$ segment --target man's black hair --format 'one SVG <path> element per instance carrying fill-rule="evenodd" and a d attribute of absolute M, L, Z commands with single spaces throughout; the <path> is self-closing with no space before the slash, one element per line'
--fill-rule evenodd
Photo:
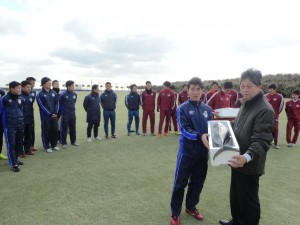
<path fill-rule="evenodd" d="M 300 95 L 300 91 L 299 90 L 295 90 L 291 93 L 299 96 Z"/>
<path fill-rule="evenodd" d="M 29 81 L 25 80 L 21 82 L 21 86 L 24 87 L 28 85 L 32 86 L 31 85 L 31 83 Z"/>
<path fill-rule="evenodd" d="M 112 84 L 110 82 L 106 82 L 105 85 L 109 84 L 110 85 Z"/>
<path fill-rule="evenodd" d="M 262 76 L 261 71 L 251 68 L 248 69 L 241 74 L 241 79 L 240 83 L 241 82 L 244 80 L 248 79 L 257 86 L 260 86 L 262 81 Z"/>
<path fill-rule="evenodd" d="M 9 83 L 9 89 L 15 88 L 16 87 L 22 84 L 20 84 L 20 83 L 16 81 L 13 81 Z"/>
<path fill-rule="evenodd" d="M 172 84 L 168 81 L 165 81 L 163 84 L 163 86 L 170 87 L 171 85 Z"/>
<path fill-rule="evenodd" d="M 215 81 L 214 80 L 211 84 L 212 87 L 214 84 L 218 86 L 219 87 L 218 83 Z"/>
<path fill-rule="evenodd" d="M 233 83 L 230 81 L 226 81 L 223 85 L 224 89 L 232 89 L 233 87 Z"/>
<path fill-rule="evenodd" d="M 152 84 L 151 83 L 150 81 L 146 81 L 146 85 L 148 84 Z"/>
<path fill-rule="evenodd" d="M 74 81 L 70 80 L 68 80 L 65 85 L 67 86 L 65 87 L 68 87 L 74 84 Z"/>
<path fill-rule="evenodd" d="M 27 76 L 26 81 L 33 82 L 31 81 L 35 81 L 37 80 L 33 77 L 28 77 Z"/>
<path fill-rule="evenodd" d="M 92 92 L 100 86 L 96 84 L 95 84 L 93 85 L 92 86 Z"/>
<path fill-rule="evenodd" d="M 54 80 L 53 79 L 52 84 L 53 87 L 54 83 L 59 82 L 58 80 Z"/>
<path fill-rule="evenodd" d="M 196 77 L 193 77 L 192 79 L 188 81 L 187 85 L 188 89 L 189 89 L 191 85 L 199 85 L 202 90 L 203 88 L 203 83 L 200 78 Z"/>
<path fill-rule="evenodd" d="M 131 84 L 129 88 L 131 89 L 129 90 L 133 90 L 133 87 L 137 87 L 137 85 L 136 84 L 132 84 L 132 86 Z"/>
<path fill-rule="evenodd" d="M 268 87 L 268 89 L 272 89 L 276 90 L 277 89 L 277 85 L 275 84 L 270 84 Z"/>

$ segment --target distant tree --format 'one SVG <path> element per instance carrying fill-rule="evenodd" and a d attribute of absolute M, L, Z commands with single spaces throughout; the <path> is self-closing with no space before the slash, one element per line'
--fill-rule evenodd
<path fill-rule="evenodd" d="M 90 88 L 92 86 L 88 85 L 87 84 L 87 88 Z"/>

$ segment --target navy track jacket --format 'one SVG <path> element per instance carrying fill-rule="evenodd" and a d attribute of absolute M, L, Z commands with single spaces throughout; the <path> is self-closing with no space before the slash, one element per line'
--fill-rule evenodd
<path fill-rule="evenodd" d="M 24 92 L 22 92 L 21 97 L 23 98 L 24 102 L 23 110 L 24 120 L 24 124 L 32 124 L 34 121 L 34 114 L 33 105 L 34 99 L 32 95 L 31 94 L 27 94 Z"/>
<path fill-rule="evenodd" d="M 109 91 L 105 90 L 100 96 L 100 100 L 102 108 L 106 111 L 114 111 L 116 107 L 117 95 L 111 90 Z"/>
<path fill-rule="evenodd" d="M 51 114 L 55 114 L 57 115 L 59 110 L 58 97 L 57 93 L 55 91 L 51 90 L 48 92 L 47 93 L 43 87 L 42 90 L 36 95 L 38 105 L 40 109 L 40 113 L 50 117 L 53 115 Z"/>
<path fill-rule="evenodd" d="M 140 96 L 138 93 L 134 92 L 130 92 L 130 94 L 128 94 L 125 98 L 125 104 L 128 110 L 130 111 L 134 111 L 139 110 L 139 107 L 141 103 Z"/>
<path fill-rule="evenodd" d="M 60 93 L 59 97 L 60 113 L 63 117 L 71 116 L 75 116 L 75 106 L 77 99 L 77 94 L 73 91 L 71 92 L 67 90 L 66 90 L 61 93 Z"/>
<path fill-rule="evenodd" d="M 83 105 L 84 108 L 87 113 L 86 122 L 89 123 L 99 123 L 101 119 L 100 114 L 100 98 L 98 94 L 96 95 L 92 94 L 87 95 L 84 100 Z"/>

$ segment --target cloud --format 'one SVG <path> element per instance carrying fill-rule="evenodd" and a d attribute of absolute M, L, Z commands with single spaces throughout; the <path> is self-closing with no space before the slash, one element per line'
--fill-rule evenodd
<path fill-rule="evenodd" d="M 11 35 L 15 34 L 18 35 L 23 35 L 25 32 L 22 23 L 16 20 L 11 19 L 0 16 L 0 35 Z"/>

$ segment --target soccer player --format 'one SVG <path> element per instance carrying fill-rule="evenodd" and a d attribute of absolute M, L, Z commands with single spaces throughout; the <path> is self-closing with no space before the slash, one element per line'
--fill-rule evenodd
<path fill-rule="evenodd" d="M 125 98 L 125 106 L 127 107 L 128 111 L 127 133 L 128 136 L 130 136 L 131 132 L 131 126 L 133 118 L 134 117 L 135 119 L 136 135 L 140 135 L 139 130 L 139 119 L 140 121 L 139 115 L 140 97 L 140 96 L 137 92 L 137 87 L 135 84 L 131 84 L 133 85 L 130 85 L 130 92 Z"/>
<path fill-rule="evenodd" d="M 183 103 L 188 100 L 188 93 L 187 84 L 183 84 L 182 86 L 182 90 L 178 95 L 178 106 L 179 106 Z"/>
<path fill-rule="evenodd" d="M 32 137 L 30 136 L 34 133 L 32 131 L 34 128 L 33 102 L 34 103 L 33 95 L 31 95 L 32 87 L 30 82 L 26 80 L 21 82 L 21 89 L 22 87 L 21 97 L 23 98 L 24 102 L 22 110 L 24 118 L 23 146 L 24 150 L 23 152 L 27 155 L 34 155 L 34 154 L 30 148 L 31 147 L 31 143 Z"/>
<path fill-rule="evenodd" d="M 290 147 L 295 147 L 298 138 L 300 127 L 300 102 L 299 98 L 300 92 L 299 90 L 294 90 L 292 93 L 292 99 L 287 102 L 286 103 L 285 112 L 286 110 L 287 117 L 288 119 L 286 129 L 286 140 L 288 144 L 287 146 Z M 292 129 L 294 126 L 294 135 L 292 139 L 291 140 L 292 133 Z"/>
<path fill-rule="evenodd" d="M 60 84 L 58 80 L 53 80 L 52 83 L 52 90 L 56 92 L 58 95 L 60 92 Z"/>
<path fill-rule="evenodd" d="M 116 108 L 117 96 L 112 89 L 110 81 L 105 84 L 105 90 L 100 96 L 100 103 L 103 109 L 104 125 L 105 136 L 107 140 L 109 138 L 108 133 L 108 125 L 110 119 L 111 127 L 111 136 L 112 138 L 116 138 L 115 133 L 115 125 L 116 115 L 115 110 Z"/>
<path fill-rule="evenodd" d="M 6 160 L 8 159 L 7 156 L 2 153 L 3 141 L 3 134 L 4 130 L 3 132 L 2 120 L 0 116 L 0 159 Z M 5 93 L 4 90 L 0 89 L 0 100 L 4 95 L 5 97 Z"/>
<path fill-rule="evenodd" d="M 283 97 L 281 94 L 277 93 L 277 88 L 276 84 L 270 84 L 268 87 L 268 92 L 270 93 L 265 94 L 265 97 L 272 106 L 274 110 L 275 114 L 275 127 L 273 132 L 274 142 L 275 148 L 277 149 L 281 148 L 279 146 L 279 116 L 283 108 L 284 104 Z"/>
<path fill-rule="evenodd" d="M 211 98 L 213 94 L 217 92 L 219 90 L 219 86 L 217 82 L 215 81 L 213 81 L 211 85 L 211 89 L 207 94 L 206 92 L 206 97 L 205 102 L 208 102 L 210 98 Z"/>
<path fill-rule="evenodd" d="M 208 150 L 209 146 L 207 141 L 208 135 L 208 127 L 207 122 L 211 120 L 212 114 L 210 107 L 200 101 L 203 90 L 203 83 L 199 78 L 195 77 L 187 83 L 189 98 L 189 100 L 180 105 L 177 110 L 177 117 L 181 133 L 179 144 L 179 151 L 177 157 L 177 161 L 171 201 L 171 225 L 180 225 L 180 216 L 184 194 L 184 189 L 188 184 L 188 188 L 186 196 L 186 212 L 198 220 L 203 220 L 203 215 L 199 213 L 196 207 L 199 202 L 200 195 L 206 178 L 208 165 Z"/>
<path fill-rule="evenodd" d="M 141 100 L 141 104 L 143 111 L 142 125 L 143 135 L 146 136 L 147 132 L 147 121 L 149 115 L 150 121 L 150 127 L 151 135 L 154 136 L 155 136 L 154 132 L 155 122 L 155 107 L 156 93 L 153 89 L 152 91 L 152 86 L 150 81 L 147 81 L 146 84 L 146 89 L 142 92 L 140 96 Z"/>
<path fill-rule="evenodd" d="M 32 90 L 31 88 L 31 90 L 30 94 L 32 99 L 33 99 L 33 103 L 35 102 L 36 96 L 36 92 L 34 88 L 35 86 L 36 79 L 33 77 L 28 77 L 27 76 L 26 81 L 30 82 Z M 35 142 L 35 129 L 34 116 L 33 118 L 33 127 L 31 137 L 31 143 L 30 150 L 33 151 L 37 151 L 38 149 L 34 146 Z M 34 115 L 34 110 L 33 112 L 33 117 Z"/>
<path fill-rule="evenodd" d="M 91 134 L 92 128 L 94 132 L 93 132 L 95 140 L 101 140 L 101 139 L 98 135 L 98 128 L 100 124 L 101 116 L 100 117 L 101 112 L 100 107 L 99 87 L 98 85 L 94 85 L 93 84 L 91 93 L 85 97 L 83 104 L 84 109 L 87 113 L 86 122 L 88 123 L 87 130 L 87 142 L 92 142 Z"/>
<path fill-rule="evenodd" d="M 9 83 L 9 92 L 4 96 L 0 100 L 0 112 L 2 117 L 4 134 L 5 134 L 7 151 L 9 164 L 14 172 L 19 172 L 20 170 L 19 165 L 25 164 L 17 159 L 23 151 L 22 147 L 23 133 L 23 114 L 22 109 L 23 103 L 23 99 L 24 98 L 20 97 L 21 91 L 21 85 L 18 81 L 13 81 Z"/>
<path fill-rule="evenodd" d="M 176 86 L 172 85 L 171 84 L 170 89 L 173 91 L 174 97 L 175 106 L 173 110 L 170 111 L 170 117 L 169 132 L 179 135 L 180 133 L 179 131 L 178 133 L 178 128 L 176 112 L 177 108 L 177 94 L 175 88 L 175 87 Z M 171 132 L 171 127 L 173 121 L 174 131 L 175 132 Z"/>
<path fill-rule="evenodd" d="M 79 145 L 76 141 L 76 112 L 75 107 L 77 99 L 77 94 L 73 91 L 75 90 L 75 86 L 74 81 L 70 80 L 66 81 L 66 86 L 67 90 L 63 91 L 59 96 L 59 105 L 61 117 L 60 128 L 60 139 L 62 146 L 63 150 L 67 148 L 67 141 L 66 141 L 68 130 L 69 128 L 70 134 L 70 139 L 71 145 L 75 146 L 79 146 Z"/>
<path fill-rule="evenodd" d="M 165 81 L 163 84 L 163 90 L 161 90 L 158 96 L 157 103 L 157 111 L 160 112 L 160 116 L 158 132 L 158 138 L 161 138 L 162 136 L 162 126 L 165 119 L 165 123 L 164 134 L 166 136 L 168 136 L 169 125 L 170 121 L 170 111 L 175 109 L 175 96 L 173 92 L 170 88 L 171 84 L 169 81 Z"/>
<path fill-rule="evenodd" d="M 240 106 L 239 101 L 239 97 L 240 97 L 238 92 L 236 90 L 232 89 L 227 93 L 231 96 L 230 99 L 231 99 L 230 106 L 232 108 L 239 108 Z"/>
<path fill-rule="evenodd" d="M 57 146 L 58 119 L 58 113 L 59 109 L 58 96 L 56 92 L 51 89 L 51 79 L 47 77 L 43 77 L 41 81 L 42 89 L 37 95 L 37 101 L 40 111 L 41 127 L 42 139 L 43 147 L 48 154 L 52 152 L 51 148 L 56 151 L 61 150 Z"/>

